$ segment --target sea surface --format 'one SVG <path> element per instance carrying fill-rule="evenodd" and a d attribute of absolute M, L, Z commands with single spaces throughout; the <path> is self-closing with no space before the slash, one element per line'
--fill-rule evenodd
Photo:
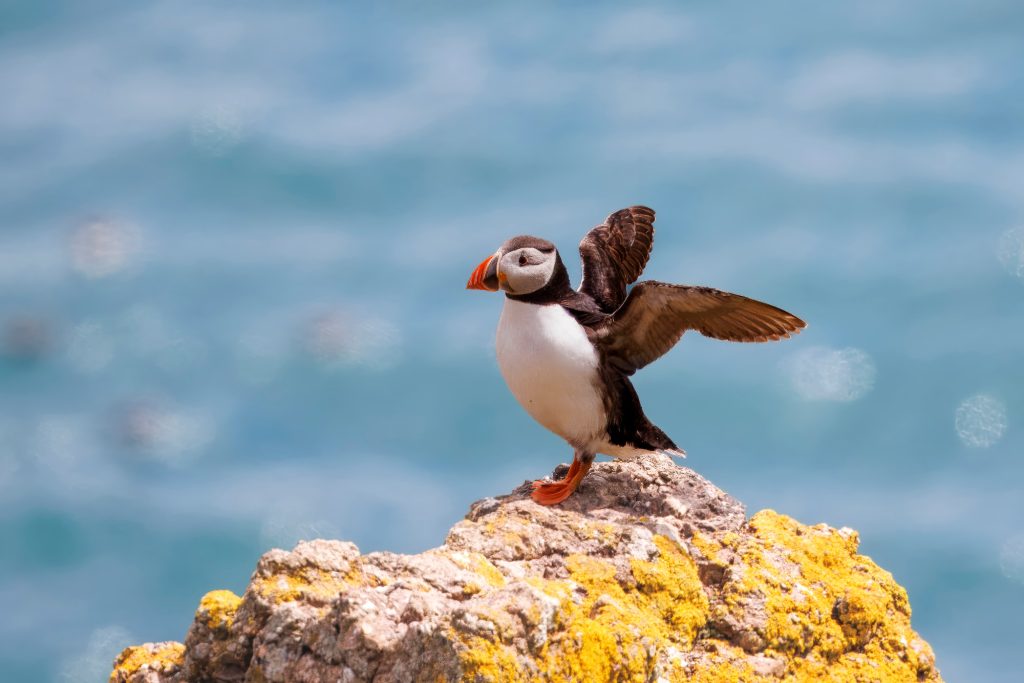
<path fill-rule="evenodd" d="M 463 289 L 472 268 L 512 234 L 531 233 L 555 240 L 575 279 L 579 237 L 614 209 L 640 203 L 658 210 L 656 242 L 647 277 L 736 291 L 787 308 L 811 324 L 799 337 L 778 344 L 736 345 L 688 334 L 674 351 L 635 376 L 648 415 L 689 452 L 688 464 L 748 505 L 860 531 L 862 549 L 909 590 L 915 628 L 933 645 L 947 681 L 1018 682 L 1024 593 L 1024 5 L 1014 1 L 581 3 L 90 2 L 1 0 L 0 22 L 0 680 L 13 683 L 102 682 L 119 648 L 133 643 L 183 638 L 202 593 L 218 587 L 241 592 L 261 552 L 318 536 L 355 540 L 362 550 L 421 551 L 438 544 L 474 499 L 505 492 L 571 458 L 570 448 L 532 422 L 507 391 L 494 362 L 493 339 L 501 297 Z"/>

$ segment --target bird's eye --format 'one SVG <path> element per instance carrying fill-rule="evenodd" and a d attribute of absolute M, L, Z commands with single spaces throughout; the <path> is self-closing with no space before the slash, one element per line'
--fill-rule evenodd
<path fill-rule="evenodd" d="M 525 254 L 521 254 L 518 262 L 520 266 L 522 266 L 526 265 L 527 261 L 527 256 L 526 258 Z"/>

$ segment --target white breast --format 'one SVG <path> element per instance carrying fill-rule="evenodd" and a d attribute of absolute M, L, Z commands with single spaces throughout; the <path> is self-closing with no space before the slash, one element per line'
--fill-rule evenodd
<path fill-rule="evenodd" d="M 606 423 L 605 408 L 598 388 L 598 355 L 581 325 L 559 305 L 539 305 L 524 303 L 506 298 L 497 333 L 497 357 L 500 369 L 512 393 L 531 416 L 546 428 L 579 446 L 591 443 L 603 436 Z"/>

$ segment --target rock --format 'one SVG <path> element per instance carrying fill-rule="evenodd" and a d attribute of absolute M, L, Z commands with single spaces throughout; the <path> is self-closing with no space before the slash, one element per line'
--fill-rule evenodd
<path fill-rule="evenodd" d="M 129 647 L 122 651 L 114 661 L 114 669 L 110 677 L 111 683 L 159 683 L 180 680 L 181 667 L 186 648 L 179 642 L 162 642 Z"/>
<path fill-rule="evenodd" d="M 262 557 L 243 596 L 217 590 L 204 596 L 183 646 L 165 643 L 126 649 L 117 660 L 110 680 L 118 683 L 263 682 L 553 681 L 941 681 L 930 647 L 911 630 L 908 596 L 891 575 L 857 552 L 857 533 L 824 525 L 806 526 L 768 509 L 746 518 L 743 505 L 695 473 L 662 457 L 596 464 L 576 495 L 557 507 L 543 507 L 530 500 L 528 483 L 504 497 L 482 499 L 451 529 L 443 546 L 416 555 L 362 554 L 350 543 L 320 540 L 300 543 L 293 551 L 272 550 Z"/>

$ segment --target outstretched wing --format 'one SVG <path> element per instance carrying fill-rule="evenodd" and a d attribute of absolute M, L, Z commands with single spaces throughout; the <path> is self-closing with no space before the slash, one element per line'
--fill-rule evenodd
<path fill-rule="evenodd" d="M 624 304 L 595 333 L 595 339 L 604 349 L 607 356 L 621 371 L 630 374 L 654 361 L 675 345 L 687 330 L 695 330 L 708 337 L 737 342 L 764 342 L 787 338 L 807 326 L 804 321 L 782 309 L 739 295 L 705 287 L 666 284 L 654 281 L 645 281 L 634 286 Z"/>
<path fill-rule="evenodd" d="M 592 297 L 604 312 L 613 313 L 626 298 L 626 287 L 640 276 L 648 260 L 653 245 L 655 212 L 651 209 L 643 206 L 633 206 L 612 213 L 603 224 L 594 228 L 585 235 L 579 246 L 583 269 L 583 274 L 579 291 Z"/>

